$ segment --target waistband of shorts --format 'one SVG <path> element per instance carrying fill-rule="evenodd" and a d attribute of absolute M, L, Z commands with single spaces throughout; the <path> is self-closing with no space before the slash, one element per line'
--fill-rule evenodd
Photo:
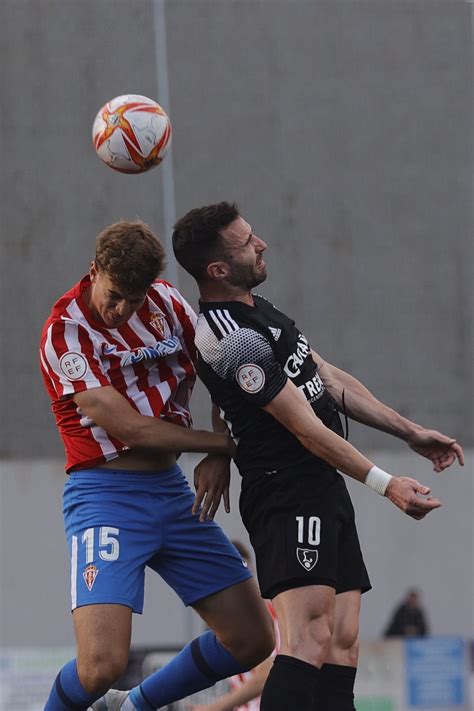
<path fill-rule="evenodd" d="M 180 465 L 176 464 L 171 467 L 166 469 L 154 471 L 143 470 L 109 469 L 93 468 L 76 470 L 69 474 L 69 480 L 116 482 L 123 481 L 140 483 L 161 482 L 168 479 L 176 478 L 177 475 L 183 475 Z"/>
<path fill-rule="evenodd" d="M 314 476 L 321 475 L 326 477 L 330 480 L 338 479 L 338 473 L 336 469 L 329 464 L 317 458 L 307 459 L 278 468 L 272 469 L 257 468 L 243 469 L 240 472 L 243 479 L 247 481 L 264 478 L 270 478 L 274 476 L 302 475 L 307 474 Z"/>

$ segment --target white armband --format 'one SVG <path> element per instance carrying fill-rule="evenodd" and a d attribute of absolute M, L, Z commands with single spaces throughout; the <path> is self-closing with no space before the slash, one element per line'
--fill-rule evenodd
<path fill-rule="evenodd" d="M 389 483 L 393 477 L 389 474 L 378 467 L 374 465 L 369 471 L 366 478 L 364 483 L 370 488 L 383 497 Z"/>

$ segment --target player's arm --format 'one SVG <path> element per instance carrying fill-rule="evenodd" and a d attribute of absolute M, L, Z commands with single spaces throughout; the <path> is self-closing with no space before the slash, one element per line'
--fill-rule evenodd
<path fill-rule="evenodd" d="M 273 664 L 274 657 L 269 657 L 252 670 L 252 675 L 245 679 L 243 683 L 209 704 L 188 705 L 189 711 L 230 711 L 260 696 L 269 673 Z"/>
<path fill-rule="evenodd" d="M 165 421 L 161 419 L 142 415 L 135 410 L 126 399 L 112 385 L 90 389 L 74 394 L 73 398 L 84 414 L 109 434 L 132 449 L 140 448 L 151 449 L 162 452 L 206 452 L 211 454 L 232 456 L 236 446 L 226 433 L 209 432 L 202 430 L 191 430 Z"/>
<path fill-rule="evenodd" d="M 192 510 L 194 514 L 199 513 L 199 519 L 202 523 L 205 519 L 213 519 L 223 497 L 225 512 L 230 513 L 230 456 L 212 454 L 207 456 L 199 462 L 194 471 L 194 483 L 196 494 Z M 212 424 L 214 432 L 218 432 L 224 435 L 229 435 L 228 427 L 225 422 L 221 419 L 218 407 L 212 402 Z"/>
<path fill-rule="evenodd" d="M 317 365 L 320 376 L 325 386 L 334 398 L 339 408 L 345 407 L 348 416 L 361 423 L 388 433 L 403 440 L 415 451 L 431 460 L 435 471 L 440 472 L 450 466 L 457 458 L 460 464 L 464 464 L 463 450 L 456 440 L 434 430 L 427 429 L 407 419 L 374 397 L 370 391 L 355 378 L 346 372 L 323 360 L 319 354 L 312 350 L 313 359 Z M 344 403 L 341 401 L 344 392 Z"/>
<path fill-rule="evenodd" d="M 301 391 L 288 380 L 283 388 L 263 409 L 274 417 L 287 429 L 312 453 L 346 474 L 362 483 L 369 483 L 368 474 L 373 471 L 374 464 L 349 443 L 324 425 L 314 412 Z M 390 501 L 404 512 L 416 519 L 421 519 L 430 511 L 441 506 L 441 502 L 433 498 L 423 499 L 417 494 L 428 495 L 431 489 L 410 478 L 393 476 L 384 490 L 384 494 Z"/>

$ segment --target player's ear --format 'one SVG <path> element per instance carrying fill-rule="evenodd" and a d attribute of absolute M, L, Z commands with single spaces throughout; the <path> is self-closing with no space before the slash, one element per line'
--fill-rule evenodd
<path fill-rule="evenodd" d="M 227 262 L 218 261 L 220 262 L 213 262 L 208 265 L 206 270 L 209 277 L 214 280 L 219 280 L 223 279 L 227 277 L 229 273 L 229 268 Z"/>
<path fill-rule="evenodd" d="M 89 270 L 89 274 L 91 281 L 94 281 L 98 273 L 98 269 L 96 264 L 94 260 L 93 259 L 90 263 Z"/>

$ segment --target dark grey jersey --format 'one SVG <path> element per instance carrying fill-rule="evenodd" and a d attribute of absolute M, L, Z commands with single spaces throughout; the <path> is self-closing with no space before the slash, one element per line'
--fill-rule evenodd
<path fill-rule="evenodd" d="M 262 297 L 254 294 L 254 307 L 239 301 L 223 302 L 205 302 L 201 304 L 195 341 L 198 353 L 197 368 L 199 375 L 210 392 L 212 400 L 220 409 L 238 444 L 236 461 L 242 475 L 251 470 L 275 471 L 304 462 L 319 463 L 325 471 L 329 467 L 303 447 L 297 438 L 261 408 L 275 398 L 289 379 L 302 391 L 319 418 L 336 433 L 343 434 L 334 401 L 322 382 L 308 342 L 293 321 Z"/>

